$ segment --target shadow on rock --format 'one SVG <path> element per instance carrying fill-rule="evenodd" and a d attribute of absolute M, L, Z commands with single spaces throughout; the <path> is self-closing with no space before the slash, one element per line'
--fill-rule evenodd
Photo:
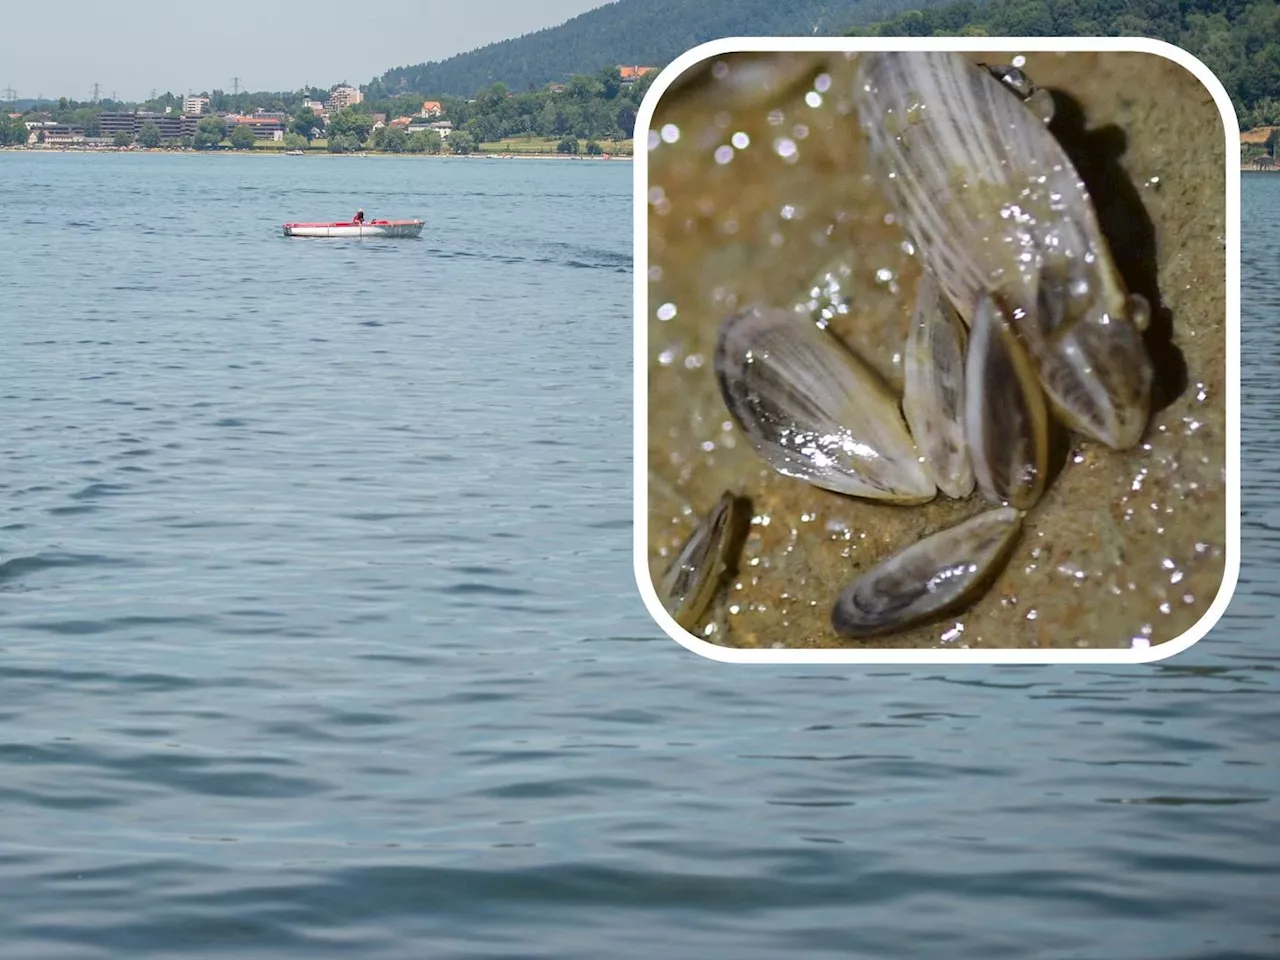
<path fill-rule="evenodd" d="M 1173 341 L 1173 319 L 1158 290 L 1155 228 L 1130 177 L 1119 162 L 1127 146 L 1127 135 L 1116 125 L 1087 130 L 1083 109 L 1077 100 L 1057 89 L 1051 91 L 1055 105 L 1051 128 L 1091 193 L 1100 226 L 1127 289 L 1146 298 L 1151 308 L 1151 323 L 1144 337 L 1155 369 L 1152 403 L 1152 413 L 1164 409 L 1181 395 L 1187 386 L 1188 374 L 1185 358 Z"/>

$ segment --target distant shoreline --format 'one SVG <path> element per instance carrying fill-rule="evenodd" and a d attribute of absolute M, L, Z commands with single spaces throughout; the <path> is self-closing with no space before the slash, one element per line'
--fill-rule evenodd
<path fill-rule="evenodd" d="M 359 157 L 430 159 L 453 159 L 542 160 L 596 162 L 634 161 L 634 154 L 595 155 L 524 152 L 501 153 L 475 152 L 469 154 L 392 152 L 382 151 L 360 151 L 337 153 L 315 150 L 305 152 L 302 157 L 344 158 Z M 126 154 L 254 156 L 271 156 L 286 157 L 291 156 L 286 150 L 246 150 L 222 149 L 218 150 L 168 149 L 163 148 L 149 149 L 110 147 L 97 147 L 8 145 L 0 147 L 0 153 L 19 152 L 38 154 L 78 153 L 83 154 Z M 1267 169 L 1241 163 L 1240 173 L 1280 173 L 1280 165 Z"/>
<path fill-rule="evenodd" d="M 634 155 L 611 154 L 607 156 L 599 155 L 522 152 L 502 153 L 474 152 L 469 154 L 392 152 L 382 151 L 359 151 L 336 153 L 316 150 L 303 153 L 301 157 L 323 157 L 328 158 L 361 157 L 430 159 L 507 159 L 597 162 L 634 161 Z M 36 154 L 101 154 L 229 156 L 271 156 L 300 158 L 283 150 L 238 150 L 230 149 L 208 150 L 182 149 L 146 149 L 111 147 L 43 146 L 12 145 L 0 147 L 0 152 L 20 152 Z"/>

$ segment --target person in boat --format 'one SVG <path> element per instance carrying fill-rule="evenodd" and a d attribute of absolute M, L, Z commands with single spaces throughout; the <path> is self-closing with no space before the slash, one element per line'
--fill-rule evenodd
<path fill-rule="evenodd" d="M 365 221 L 365 214 L 362 208 L 357 210 L 356 214 L 353 218 L 353 222 L 359 224 L 363 224 Z"/>

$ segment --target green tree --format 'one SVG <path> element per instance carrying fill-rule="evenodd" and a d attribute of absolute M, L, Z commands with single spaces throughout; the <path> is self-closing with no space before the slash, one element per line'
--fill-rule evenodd
<path fill-rule="evenodd" d="M 134 138 L 132 134 L 123 131 L 116 134 L 113 138 L 113 145 L 117 147 L 127 147 L 132 143 Z"/>
<path fill-rule="evenodd" d="M 303 106 L 298 109 L 290 124 L 292 132 L 310 140 L 314 129 L 324 130 L 324 122 L 322 118 L 314 113 L 309 107 Z"/>
<path fill-rule="evenodd" d="M 533 129 L 539 136 L 548 137 L 555 133 L 559 124 L 559 112 L 554 104 L 548 100 L 544 105 L 535 120 Z"/>
<path fill-rule="evenodd" d="M 465 130 L 456 130 L 450 136 L 448 141 L 451 151 L 455 154 L 470 154 L 475 148 L 476 144 L 472 135 Z"/>
<path fill-rule="evenodd" d="M 633 137 L 634 133 L 637 115 L 636 109 L 630 102 L 624 102 L 617 110 L 614 120 L 614 126 L 624 139 Z"/>
<path fill-rule="evenodd" d="M 621 89 L 622 82 L 620 69 L 616 66 L 603 69 L 597 74 L 596 79 L 601 86 L 602 94 L 605 98 L 611 100 L 617 97 Z"/>
<path fill-rule="evenodd" d="M 308 148 L 310 143 L 307 137 L 296 133 L 286 133 L 284 137 L 284 143 L 287 149 L 300 149 L 304 150 Z"/>
<path fill-rule="evenodd" d="M 507 96 L 508 91 L 505 84 L 499 82 L 493 84 L 477 93 L 476 102 L 480 111 L 487 112 L 495 110 Z"/>
<path fill-rule="evenodd" d="M 403 127 L 392 127 L 388 126 L 380 129 L 376 133 L 381 134 L 379 148 L 388 152 L 397 153 L 405 152 L 407 148 L 408 135 Z"/>
<path fill-rule="evenodd" d="M 474 138 L 477 143 L 493 142 L 502 138 L 502 126 L 497 117 L 491 114 L 480 113 L 468 120 L 464 128 Z"/>
<path fill-rule="evenodd" d="M 253 148 L 256 138 L 252 130 L 247 125 L 236 125 L 230 132 L 229 139 L 232 147 L 238 150 L 248 150 Z"/>
<path fill-rule="evenodd" d="M 563 138 L 557 145 L 556 152 L 563 154 L 569 154 L 574 155 L 579 153 L 579 143 L 577 139 L 573 137 Z"/>
<path fill-rule="evenodd" d="M 100 121 L 98 115 L 94 114 L 86 118 L 83 125 L 86 137 L 99 137 L 101 133 Z"/>
<path fill-rule="evenodd" d="M 604 90 L 603 84 L 596 78 L 583 75 L 574 75 L 569 79 L 567 94 L 574 99 L 583 100 L 602 95 Z"/>
<path fill-rule="evenodd" d="M 226 125 L 224 120 L 217 116 L 208 116 L 200 119 L 197 125 L 197 129 L 193 141 L 193 146 L 197 149 L 208 149 L 218 145 L 226 137 Z"/>
<path fill-rule="evenodd" d="M 28 137 L 28 130 L 20 119 L 11 119 L 0 113 L 0 146 L 26 144 Z"/>
<path fill-rule="evenodd" d="M 589 140 L 586 145 L 586 153 L 589 155 L 599 155 L 603 154 L 603 149 L 597 141 L 593 140 Z"/>
<path fill-rule="evenodd" d="M 361 144 L 353 134 L 345 133 L 333 134 L 332 131 L 328 139 L 328 151 L 332 153 L 345 153 L 359 151 Z"/>
<path fill-rule="evenodd" d="M 425 98 L 415 93 L 396 96 L 388 105 L 388 114 L 394 117 L 415 115 L 420 113 Z"/>
<path fill-rule="evenodd" d="M 330 140 L 337 136 L 350 136 L 360 143 L 367 140 L 373 125 L 373 118 L 348 107 L 331 116 L 327 128 Z"/>
<path fill-rule="evenodd" d="M 148 120 L 143 123 L 140 128 L 136 138 L 139 145 L 150 149 L 159 146 L 161 142 L 161 135 L 157 125 L 153 122 Z"/>

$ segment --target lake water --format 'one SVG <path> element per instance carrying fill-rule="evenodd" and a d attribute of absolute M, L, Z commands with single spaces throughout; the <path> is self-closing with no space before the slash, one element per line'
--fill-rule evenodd
<path fill-rule="evenodd" d="M 1132 668 L 743 668 L 700 660 L 659 633 L 636 595 L 631 569 L 631 168 L 627 164 L 409 159 L 33 155 L 0 154 L 0 823 L 0 951 L 7 960 L 241 955 L 274 960 L 328 957 L 771 958 L 775 956 L 1239 960 L 1280 956 L 1280 706 L 1274 619 L 1280 612 L 1280 437 L 1274 425 L 1280 357 L 1280 176 L 1244 177 L 1244 571 L 1228 617 L 1198 646 L 1166 663 Z M 281 238 L 281 221 L 348 217 L 360 205 L 372 216 L 426 216 L 419 242 L 316 242 Z"/>

